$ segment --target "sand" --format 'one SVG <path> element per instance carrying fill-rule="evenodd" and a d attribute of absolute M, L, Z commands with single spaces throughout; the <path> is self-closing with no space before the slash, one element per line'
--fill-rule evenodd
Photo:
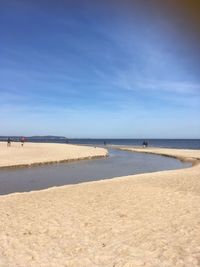
<path fill-rule="evenodd" d="M 134 147 L 124 147 L 115 146 L 115 148 L 117 148 L 121 150 L 137 152 L 143 153 L 160 154 L 158 155 L 168 156 L 172 157 L 177 158 L 184 161 L 189 161 L 193 162 L 197 159 L 198 160 L 200 160 L 200 152 L 199 150 L 183 149 L 176 149 L 164 148 L 150 147 L 146 148 Z"/>
<path fill-rule="evenodd" d="M 22 148 L 21 143 L 16 142 L 12 142 L 11 147 L 7 147 L 6 142 L 0 142 L 0 167 L 12 167 L 43 164 L 61 162 L 65 162 L 75 160 L 89 159 L 92 158 L 105 157 L 107 154 L 107 150 L 102 148 L 97 147 L 81 146 L 66 144 L 44 143 L 25 143 Z"/>
<path fill-rule="evenodd" d="M 155 149 L 142 149 L 142 152 L 157 153 L 184 158 L 191 158 L 194 163 L 193 167 L 187 169 L 167 171 L 116 178 L 108 180 L 66 186 L 28 193 L 18 193 L 0 197 L 0 267 L 39 267 L 55 267 L 59 266 L 74 267 L 88 267 L 92 266 L 105 267 L 137 266 L 170 267 L 178 266 L 187 267 L 200 266 L 200 167 L 199 163 L 200 151 L 191 150 Z"/>

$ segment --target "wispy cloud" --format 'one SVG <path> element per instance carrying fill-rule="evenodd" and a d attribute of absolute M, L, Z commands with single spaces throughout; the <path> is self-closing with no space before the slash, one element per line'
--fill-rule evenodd
<path fill-rule="evenodd" d="M 154 124 L 156 120 L 155 117 L 170 119 L 173 113 L 180 118 L 180 114 L 189 114 L 194 117 L 200 114 L 198 105 L 200 100 L 200 67 L 198 57 L 187 44 L 175 38 L 171 23 L 161 18 L 151 18 L 150 14 L 137 14 L 137 10 L 133 11 L 135 15 L 128 18 L 119 10 L 110 17 L 106 11 L 74 9 L 63 13 L 61 9 L 53 10 L 37 9 L 37 4 L 32 8 L 22 9 L 19 5 L 17 11 L 8 12 L 12 8 L 10 3 L 6 14 L 0 20 L 7 26 L 0 29 L 0 33 L 4 37 L 0 45 L 1 58 L 0 67 L 0 78 L 1 82 L 0 89 L 0 113 L 14 114 L 20 116 L 26 113 L 26 119 L 30 115 L 45 116 L 50 123 L 52 117 L 56 123 L 54 114 L 63 119 L 74 114 L 77 122 L 83 125 L 83 121 L 87 120 L 88 124 L 97 120 L 103 120 L 107 117 L 107 127 L 111 119 L 116 130 L 120 123 L 118 118 L 129 123 L 134 116 L 139 126 L 139 118 L 147 118 Z"/>

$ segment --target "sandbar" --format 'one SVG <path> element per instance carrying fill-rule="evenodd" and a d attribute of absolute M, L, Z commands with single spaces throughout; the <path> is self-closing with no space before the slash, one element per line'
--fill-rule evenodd
<path fill-rule="evenodd" d="M 98 147 L 84 146 L 80 146 L 68 144 L 43 143 L 26 143 L 22 147 L 20 142 L 12 142 L 11 146 L 8 148 L 6 142 L 0 142 L 0 168 L 11 167 L 20 167 L 37 165 L 54 163 L 65 162 L 76 160 L 90 159 L 93 158 L 103 157 L 107 156 L 107 150 L 103 148 Z"/>

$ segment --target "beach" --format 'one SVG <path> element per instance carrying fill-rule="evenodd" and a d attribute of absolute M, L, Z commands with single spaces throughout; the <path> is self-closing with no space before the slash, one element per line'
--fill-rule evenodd
<path fill-rule="evenodd" d="M 183 267 L 196 267 L 200 265 L 200 150 L 165 149 L 159 148 L 125 148 L 141 153 L 153 153 L 174 157 L 194 163 L 191 168 L 119 177 L 113 179 L 51 188 L 44 190 L 26 193 L 16 193 L 0 197 L 0 267 L 55 267 L 59 266 L 72 267 L 120 267 L 137 266 L 170 267 L 174 266 Z M 45 162 L 59 160 L 67 160 L 61 156 L 64 151 L 58 153 L 56 158 L 52 158 L 53 153 L 47 157 L 40 155 L 40 158 L 32 157 L 30 151 L 28 164 L 23 161 L 24 157 L 14 159 L 13 154 L 1 164 L 1 166 L 31 164 L 41 161 Z M 94 148 L 90 151 L 82 146 L 71 146 L 72 152 L 68 154 L 68 159 L 72 159 L 75 154 L 77 159 L 92 156 L 105 156 L 106 150 L 98 148 Z M 31 144 L 34 154 L 39 151 L 36 144 Z M 44 148 L 48 144 L 40 145 Z M 25 149 L 27 144 L 21 149 Z M 78 157 L 77 149 L 80 153 Z"/>
<path fill-rule="evenodd" d="M 37 165 L 44 164 L 64 162 L 94 158 L 103 157 L 107 156 L 107 150 L 103 148 L 86 146 L 79 146 L 68 144 L 44 143 L 25 143 L 22 147 L 20 142 L 12 142 L 11 146 L 8 148 L 6 142 L 0 142 L 0 168 L 11 167 L 20 167 Z"/>

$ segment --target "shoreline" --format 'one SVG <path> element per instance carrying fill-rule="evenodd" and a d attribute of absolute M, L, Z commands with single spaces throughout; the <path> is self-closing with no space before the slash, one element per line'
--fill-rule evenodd
<path fill-rule="evenodd" d="M 62 160 L 55 161 L 51 161 L 39 162 L 27 164 L 21 164 L 5 166 L 0 166 L 0 170 L 12 169 L 25 168 L 29 168 L 41 166 L 50 165 L 65 163 L 77 162 L 86 160 L 99 159 L 106 158 L 110 155 L 107 154 L 106 155 L 98 156 L 91 156 L 79 158 Z"/>
<path fill-rule="evenodd" d="M 194 150 L 186 149 L 190 152 L 194 151 L 198 153 L 199 151 L 199 155 L 197 158 L 193 157 L 175 155 L 172 153 L 167 153 L 162 150 L 170 150 L 170 152 L 176 150 L 181 152 L 187 150 L 183 149 L 165 148 L 150 147 L 146 148 L 117 146 L 117 147 L 110 146 L 111 148 L 120 150 L 125 151 L 139 153 L 150 154 L 177 159 L 183 162 L 188 162 L 192 164 L 191 166 L 183 168 L 177 169 L 148 172 L 143 173 L 118 176 L 112 178 L 89 181 L 81 182 L 82 183 L 69 184 L 58 186 L 54 186 L 47 188 L 28 191 L 22 192 L 15 192 L 7 194 L 0 195 L 0 199 L 3 196 L 8 196 L 16 194 L 26 194 L 51 190 L 58 189 L 64 187 L 72 186 L 76 186 L 93 183 L 101 183 L 118 180 L 126 178 L 141 176 L 146 176 L 154 174 L 161 174 L 167 172 L 172 173 L 170 172 L 175 172 L 193 169 L 194 167 L 199 166 L 200 168 L 200 150 Z M 92 156 L 65 160 L 36 163 L 22 165 L 4 166 L 0 166 L 0 170 L 6 171 L 7 170 L 12 169 L 12 170 L 20 168 L 29 168 L 41 166 L 58 164 L 63 163 L 78 162 L 84 160 L 100 159 L 109 157 L 108 151 L 105 156 Z M 71 146 L 80 146 L 78 144 Z M 103 148 L 102 149 L 107 151 L 108 150 Z M 46 144 L 45 142 L 40 144 Z M 82 147 L 86 147 L 84 144 Z M 106 147 L 109 148 L 109 146 Z"/>
<path fill-rule="evenodd" d="M 15 193 L 8 195 L 0 196 L 0 211 L 1 215 L 0 228 L 0 266 L 5 267 L 19 266 L 23 267 L 27 266 L 32 267 L 49 267 L 66 266 L 70 267 L 83 266 L 92 267 L 96 266 L 109 267 L 142 266 L 151 267 L 155 266 L 178 267 L 190 266 L 199 267 L 200 263 L 200 166 L 199 162 L 200 150 L 195 152 L 191 150 L 165 150 L 159 151 L 178 157 L 197 159 L 198 164 L 189 168 L 184 169 L 164 171 L 119 177 L 107 180 L 96 181 L 73 185 L 69 185 L 24 193 Z"/>
<path fill-rule="evenodd" d="M 3 169 L 3 170 L 11 168 L 13 169 L 18 168 L 22 168 L 38 166 L 53 164 L 65 163 L 83 160 L 95 159 L 100 158 L 107 158 L 108 154 L 107 150 L 104 148 L 84 146 L 73 145 L 69 144 L 45 143 L 26 143 L 22 148 L 19 142 L 13 142 L 11 147 L 7 147 L 6 142 L 0 142 L 0 170 Z M 5 160 L 2 164 L 1 160 Z M 6 160 L 3 158 L 7 158 Z"/>
<path fill-rule="evenodd" d="M 190 167 L 200 164 L 200 156 L 194 157 L 183 156 L 174 154 L 170 152 L 168 154 L 166 151 L 170 150 L 176 150 L 181 152 L 181 149 L 168 148 L 154 147 L 143 148 L 135 147 L 126 147 L 116 146 L 115 149 L 119 149 L 119 150 L 132 152 L 141 153 L 152 154 L 159 155 L 165 157 L 169 157 L 177 159 L 181 161 L 182 162 L 187 162 L 192 163 L 192 166 Z M 182 150 L 185 151 L 189 151 L 191 154 L 191 151 L 196 152 L 200 151 L 199 150 L 185 149 Z M 165 150 L 165 153 L 164 151 Z"/>

